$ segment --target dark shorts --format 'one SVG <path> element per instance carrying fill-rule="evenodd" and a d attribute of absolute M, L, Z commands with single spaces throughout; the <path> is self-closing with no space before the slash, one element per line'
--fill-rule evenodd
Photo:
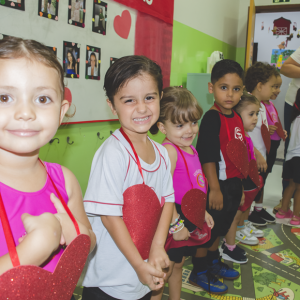
<path fill-rule="evenodd" d="M 267 171 L 267 173 L 271 173 L 272 171 L 273 166 L 276 160 L 277 154 L 277 150 L 280 144 L 281 140 L 271 140 L 271 146 L 269 155 L 267 152 L 267 159 L 266 161 L 268 166 Z"/>
<path fill-rule="evenodd" d="M 292 159 L 285 162 L 283 169 L 283 173 L 282 175 L 283 179 L 294 179 L 292 180 L 296 183 L 300 183 L 300 157 L 293 157 Z"/>
<path fill-rule="evenodd" d="M 198 246 L 186 246 L 178 248 L 173 248 L 168 250 L 167 253 L 169 257 L 170 261 L 172 261 L 176 263 L 178 263 L 182 262 L 183 257 L 190 256 L 194 256 L 196 253 Z"/>
<path fill-rule="evenodd" d="M 84 287 L 83 290 L 82 296 L 82 300 L 117 300 L 119 299 L 110 296 L 97 287 Z M 151 298 L 152 292 L 147 293 L 144 297 L 140 298 L 140 300 L 150 300 Z"/>

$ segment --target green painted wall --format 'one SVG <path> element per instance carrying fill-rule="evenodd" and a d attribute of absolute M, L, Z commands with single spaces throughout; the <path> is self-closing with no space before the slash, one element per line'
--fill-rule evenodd
<path fill-rule="evenodd" d="M 236 48 L 236 60 L 244 69 L 245 62 L 246 48 L 244 47 L 240 47 L 242 48 Z"/>

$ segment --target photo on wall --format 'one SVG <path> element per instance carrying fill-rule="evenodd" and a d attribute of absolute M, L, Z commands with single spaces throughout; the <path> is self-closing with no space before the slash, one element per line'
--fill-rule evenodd
<path fill-rule="evenodd" d="M 115 63 L 118 58 L 110 57 L 110 66 Z"/>
<path fill-rule="evenodd" d="M 63 41 L 63 68 L 65 73 L 65 77 L 72 78 L 79 78 L 79 72 L 80 52 L 80 45 L 75 43 Z"/>
<path fill-rule="evenodd" d="M 91 46 L 87 46 L 86 49 L 86 79 L 99 80 L 100 80 L 100 75 L 101 57 L 101 49 L 96 47 Z"/>
<path fill-rule="evenodd" d="M 69 0 L 68 13 L 68 20 L 69 24 L 80 27 L 84 28 L 85 26 L 85 20 L 86 4 L 86 0 Z"/>
<path fill-rule="evenodd" d="M 271 61 L 270 65 L 276 67 L 279 72 L 281 68 L 283 63 L 288 59 L 293 52 L 295 52 L 295 50 L 283 49 L 272 49 Z"/>
<path fill-rule="evenodd" d="M 38 0 L 38 12 L 39 16 L 47 18 L 53 20 L 58 21 L 58 8 L 59 0 Z"/>
<path fill-rule="evenodd" d="M 0 0 L 0 5 L 20 10 L 25 11 L 25 0 Z"/>
<path fill-rule="evenodd" d="M 93 3 L 93 18 L 92 31 L 103 35 L 106 35 L 107 17 L 107 3 L 106 3 L 102 1 L 99 3 Z"/>

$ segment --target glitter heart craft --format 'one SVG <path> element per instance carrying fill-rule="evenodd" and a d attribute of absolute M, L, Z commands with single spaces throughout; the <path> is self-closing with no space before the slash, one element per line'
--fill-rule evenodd
<path fill-rule="evenodd" d="M 271 146 L 271 142 L 270 135 L 269 131 L 266 125 L 264 124 L 262 124 L 261 127 L 261 132 L 264 143 L 268 154 L 269 154 Z"/>
<path fill-rule="evenodd" d="M 250 178 L 253 182 L 259 189 L 260 186 L 260 181 L 257 165 L 257 163 L 255 159 L 252 159 L 249 163 L 249 176 Z"/>
<path fill-rule="evenodd" d="M 61 256 L 53 273 L 36 266 L 27 265 L 15 267 L 7 271 L 0 276 L 0 288 L 2 296 L 5 295 L 5 299 L 18 300 L 16 299 L 29 300 L 64 300 L 71 299 L 74 290 L 84 267 L 90 248 L 90 239 L 88 235 L 80 234 L 70 243 Z"/>
<path fill-rule="evenodd" d="M 237 139 L 233 139 L 228 142 L 226 149 L 227 154 L 230 160 L 235 166 L 244 176 L 245 178 L 248 176 L 249 168 L 249 162 L 248 157 L 247 148 L 243 142 L 241 140 Z"/>
<path fill-rule="evenodd" d="M 181 206 L 181 208 L 182 212 L 187 219 L 199 228 L 201 229 L 203 228 L 203 224 L 205 220 L 206 201 L 207 197 L 206 194 L 202 191 L 194 188 L 190 190 L 186 193 L 182 199 Z"/>
<path fill-rule="evenodd" d="M 282 127 L 282 125 L 279 119 L 277 120 L 279 121 L 274 124 L 277 128 L 276 131 L 280 138 L 284 141 L 286 140 L 284 131 Z"/>
<path fill-rule="evenodd" d="M 124 201 L 123 212 L 123 220 L 135 245 L 137 248 L 143 260 L 148 259 L 153 238 L 156 231 L 161 214 L 162 207 L 156 194 L 150 187 L 144 184 L 140 184 L 129 187 L 123 194 Z"/>

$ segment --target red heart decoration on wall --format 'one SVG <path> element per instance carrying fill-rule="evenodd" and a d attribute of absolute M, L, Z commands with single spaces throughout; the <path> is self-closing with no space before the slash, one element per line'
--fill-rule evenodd
<path fill-rule="evenodd" d="M 114 28 L 117 34 L 124 39 L 126 39 L 128 38 L 131 26 L 131 16 L 129 11 L 128 10 L 124 10 L 121 15 L 122 16 L 117 15 L 114 20 Z"/>
<path fill-rule="evenodd" d="M 286 140 L 285 135 L 283 130 L 282 125 L 279 119 L 277 120 L 279 121 L 274 124 L 277 128 L 276 131 L 280 138 L 283 139 L 284 142 Z"/>
<path fill-rule="evenodd" d="M 255 159 L 252 159 L 249 164 L 249 176 L 250 178 L 253 182 L 259 189 L 260 186 L 260 181 L 257 165 L 257 163 Z"/>
<path fill-rule="evenodd" d="M 156 194 L 150 187 L 144 184 L 139 184 L 127 188 L 123 194 L 124 203 L 123 208 L 123 220 L 135 245 L 137 248 L 143 260 L 148 259 L 153 238 L 156 231 L 161 214 L 162 207 Z"/>
<path fill-rule="evenodd" d="M 202 191 L 198 189 L 191 189 L 186 193 L 182 199 L 181 206 L 181 208 L 182 212 L 187 219 L 199 228 L 202 229 L 205 219 L 206 201 L 207 197 L 205 193 Z"/>
<path fill-rule="evenodd" d="M 15 267 L 7 271 L 0 276 L 0 288 L 2 296 L 8 299 L 45 300 L 56 300 L 71 299 L 74 290 L 84 267 L 90 248 L 90 239 L 87 235 L 81 234 L 74 239 L 68 246 L 61 256 L 53 273 L 36 266 L 28 265 Z"/>

